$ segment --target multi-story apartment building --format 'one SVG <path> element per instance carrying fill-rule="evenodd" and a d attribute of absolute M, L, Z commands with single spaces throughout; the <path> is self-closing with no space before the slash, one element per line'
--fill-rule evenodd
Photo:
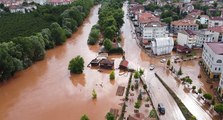
<path fill-rule="evenodd" d="M 177 37 L 177 43 L 182 46 L 186 46 L 190 48 L 193 48 L 191 47 L 195 46 L 196 38 L 196 33 L 194 31 L 188 30 L 182 30 L 178 32 Z"/>
<path fill-rule="evenodd" d="M 223 43 L 215 42 L 210 42 L 212 43 L 206 42 L 208 43 L 204 43 L 204 49 L 203 47 L 202 57 L 205 70 L 211 79 L 214 78 L 219 78 L 223 68 Z"/>
<path fill-rule="evenodd" d="M 149 22 L 145 25 L 141 27 L 142 34 L 142 38 L 144 39 L 151 40 L 154 38 L 166 37 L 165 36 L 165 35 L 167 31 L 166 32 L 167 27 L 166 24 L 163 23 L 159 21 L 153 21 Z"/>
<path fill-rule="evenodd" d="M 184 20 L 180 20 L 171 22 L 170 32 L 172 33 L 176 33 L 181 30 L 190 30 L 194 31 L 198 30 L 198 23 L 197 25 L 194 21 L 188 20 L 182 19 Z"/>
<path fill-rule="evenodd" d="M 207 30 L 199 30 L 198 32 L 197 30 L 196 37 L 196 47 L 203 47 L 204 43 L 209 42 L 214 42 L 214 33 L 211 32 Z"/>
<path fill-rule="evenodd" d="M 212 41 L 217 42 L 223 42 L 223 36 L 222 38 L 223 34 L 223 26 L 215 26 L 217 27 L 212 27 L 207 29 L 214 34 L 214 40 Z"/>

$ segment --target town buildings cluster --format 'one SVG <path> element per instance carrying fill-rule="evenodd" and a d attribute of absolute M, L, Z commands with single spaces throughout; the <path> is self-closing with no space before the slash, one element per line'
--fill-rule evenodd
<path fill-rule="evenodd" d="M 153 11 L 149 11 L 145 10 L 143 5 L 132 2 L 129 7 L 129 15 L 135 28 L 135 33 L 137 38 L 140 42 L 140 45 L 146 49 L 150 49 L 152 54 L 157 55 L 162 55 L 171 53 L 174 47 L 175 47 L 178 52 L 183 53 L 188 53 L 194 49 L 202 49 L 202 64 L 206 72 L 210 79 L 220 79 L 218 90 L 221 95 L 223 95 L 223 60 L 223 36 L 222 38 L 223 30 L 223 8 L 219 7 L 216 0 L 205 0 L 201 1 L 189 0 L 182 0 L 179 2 L 174 2 L 169 0 L 165 1 L 155 0 L 148 3 L 149 4 L 155 4 L 158 6 L 162 7 L 168 4 L 180 9 L 180 13 L 184 14 L 186 15 L 177 20 L 173 20 L 169 23 L 164 23 L 163 19 L 161 19 L 162 13 L 162 9 L 156 9 Z M 207 9 L 197 9 L 196 4 L 198 4 L 201 6 L 210 7 Z"/>
<path fill-rule="evenodd" d="M 69 4 L 74 0 L 0 0 L 0 4 L 3 4 L 5 8 L 6 7 L 7 7 L 11 13 L 19 12 L 24 13 L 30 12 L 38 8 L 37 7 L 35 4 L 31 4 L 34 3 L 41 5 L 53 5 L 55 6 L 60 5 L 64 5 Z M 1 8 L 0 11 L 3 11 Z"/>

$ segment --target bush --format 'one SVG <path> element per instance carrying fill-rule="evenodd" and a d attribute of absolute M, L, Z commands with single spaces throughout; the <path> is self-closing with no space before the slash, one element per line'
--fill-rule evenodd
<path fill-rule="evenodd" d="M 112 73 L 111 71 L 109 78 L 110 76 L 110 80 L 114 80 L 115 78 L 115 74 L 113 70 Z"/>
<path fill-rule="evenodd" d="M 84 114 L 81 118 L 81 120 L 89 120 L 88 116 Z"/>
<path fill-rule="evenodd" d="M 152 118 L 157 118 L 156 110 L 154 109 L 152 109 L 149 114 L 149 117 Z"/>
<path fill-rule="evenodd" d="M 144 69 L 143 71 L 140 67 L 139 74 L 141 77 L 144 73 Z"/>
<path fill-rule="evenodd" d="M 196 88 L 196 86 L 192 86 L 192 89 L 195 90 Z"/>
<path fill-rule="evenodd" d="M 84 68 L 84 61 L 82 57 L 78 56 L 74 58 L 70 61 L 68 69 L 69 69 L 71 73 L 74 73 L 79 74 L 83 72 Z"/>
<path fill-rule="evenodd" d="M 96 99 L 97 98 L 97 94 L 95 90 L 93 88 L 92 95 L 92 99 Z"/>
<path fill-rule="evenodd" d="M 115 116 L 111 113 L 109 111 L 106 115 L 106 120 L 115 120 Z"/>
<path fill-rule="evenodd" d="M 135 103 L 134 107 L 137 109 L 139 109 L 141 106 L 141 101 L 137 100 Z"/>
<path fill-rule="evenodd" d="M 182 75 L 183 73 L 182 74 L 182 69 L 181 66 L 177 73 L 177 75 Z"/>
<path fill-rule="evenodd" d="M 202 89 L 200 87 L 198 90 L 199 95 L 200 94 L 202 93 Z"/>
<path fill-rule="evenodd" d="M 134 78 L 137 79 L 140 77 L 140 73 L 137 71 L 135 71 L 134 74 Z"/>
<path fill-rule="evenodd" d="M 214 109 L 217 113 L 222 114 L 223 112 L 223 104 L 216 104 L 214 107 Z"/>
<path fill-rule="evenodd" d="M 168 59 L 167 64 L 167 66 L 170 66 L 170 59 Z"/>
<path fill-rule="evenodd" d="M 204 94 L 203 97 L 208 100 L 211 100 L 212 99 L 212 95 L 210 94 Z"/>

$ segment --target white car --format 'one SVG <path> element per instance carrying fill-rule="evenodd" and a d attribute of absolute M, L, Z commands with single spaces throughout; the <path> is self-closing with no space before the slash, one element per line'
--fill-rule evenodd
<path fill-rule="evenodd" d="M 160 61 L 161 63 L 165 63 L 166 61 L 166 59 L 161 59 Z"/>
<path fill-rule="evenodd" d="M 155 68 L 155 66 L 154 65 L 150 65 L 149 68 L 150 70 L 154 70 Z"/>

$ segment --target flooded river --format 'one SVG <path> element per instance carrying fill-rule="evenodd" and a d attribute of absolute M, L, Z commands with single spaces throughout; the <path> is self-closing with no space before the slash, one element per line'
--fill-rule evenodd
<path fill-rule="evenodd" d="M 91 120 L 104 120 L 107 112 L 112 108 L 121 109 L 120 103 L 122 103 L 121 99 L 125 97 L 116 97 L 116 91 L 119 85 L 126 86 L 128 81 L 128 74 L 126 75 L 119 76 L 119 70 L 115 70 L 116 76 L 115 81 L 109 81 L 109 71 L 98 72 L 98 70 L 87 67 L 88 63 L 97 56 L 98 46 L 88 46 L 87 43 L 88 35 L 90 32 L 92 26 L 98 22 L 98 11 L 101 6 L 95 6 L 91 11 L 90 15 L 76 33 L 74 33 L 70 39 L 68 39 L 66 43 L 51 50 L 47 51 L 45 59 L 34 64 L 26 70 L 19 72 L 6 83 L 0 86 L 0 120 L 75 120 L 79 120 L 83 114 L 87 114 Z M 138 68 L 140 67 L 148 69 L 149 64 L 154 64 L 164 70 L 163 68 L 163 64 L 159 62 L 160 58 L 153 58 L 144 53 L 137 45 L 131 32 L 132 27 L 126 15 L 125 16 L 124 20 L 125 22 L 121 30 L 123 38 L 123 48 L 125 51 L 125 57 Z M 148 72 L 146 78 L 151 79 L 151 91 L 155 91 L 151 98 L 157 102 L 154 103 L 165 101 L 164 103 L 169 111 L 168 111 L 166 116 L 160 117 L 166 120 L 169 118 L 174 119 L 184 119 L 181 112 L 176 104 L 167 92 L 159 82 L 151 76 L 152 74 Z M 71 75 L 68 70 L 68 65 L 70 60 L 77 55 L 81 55 L 85 61 L 85 68 L 83 74 L 79 75 Z M 109 57 L 115 60 L 115 68 L 117 68 L 122 56 L 113 55 Z M 97 93 L 97 100 L 92 100 L 91 95 L 93 88 Z M 127 5 L 124 5 L 123 9 L 127 14 Z M 200 111 L 200 115 L 206 115 L 205 111 Z M 164 90 L 163 94 L 159 94 L 157 93 Z"/>
<path fill-rule="evenodd" d="M 68 70 L 69 61 L 75 56 L 80 55 L 85 59 L 85 66 L 94 58 L 97 56 L 97 46 L 89 47 L 87 44 L 88 35 L 90 32 L 92 26 L 98 22 L 98 11 L 100 6 L 95 6 L 92 10 L 89 16 L 84 23 L 74 35 L 63 45 L 47 51 L 45 59 L 34 64 L 29 68 L 23 71 L 19 72 L 5 84 L 0 87 L 0 120 L 78 120 L 83 114 L 87 114 L 92 120 L 104 120 L 107 112 L 112 108 L 122 108 L 119 104 L 122 97 L 118 97 L 115 95 L 118 85 L 126 85 L 128 77 L 126 76 L 117 76 L 115 82 L 110 82 L 109 77 L 109 71 L 100 73 L 95 69 L 85 68 L 84 73 L 80 75 L 71 75 Z M 92 90 L 95 89 L 97 93 L 97 100 L 92 100 Z M 120 61 L 117 57 L 115 61 Z"/>

